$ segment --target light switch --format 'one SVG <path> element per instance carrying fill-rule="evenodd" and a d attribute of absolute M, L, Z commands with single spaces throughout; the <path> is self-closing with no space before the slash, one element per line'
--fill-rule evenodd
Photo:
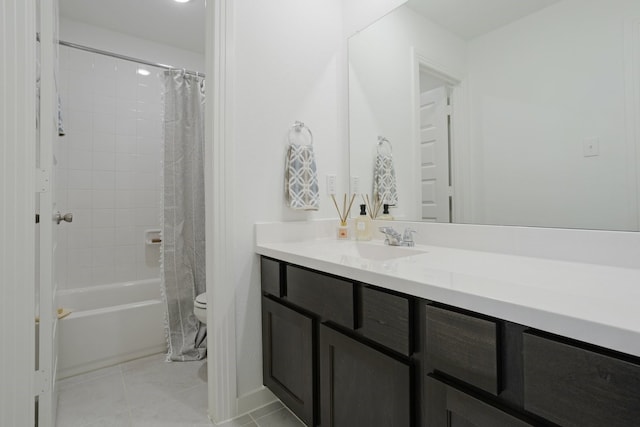
<path fill-rule="evenodd" d="M 593 137 L 591 138 L 586 138 L 583 142 L 583 156 L 588 157 L 599 156 L 599 137 Z"/>
<path fill-rule="evenodd" d="M 328 174 L 327 177 L 327 194 L 330 195 L 335 195 L 336 193 L 336 175 Z"/>
<path fill-rule="evenodd" d="M 360 181 L 359 176 L 351 176 L 351 183 L 350 187 L 351 191 L 351 194 L 359 194 L 360 192 Z"/>

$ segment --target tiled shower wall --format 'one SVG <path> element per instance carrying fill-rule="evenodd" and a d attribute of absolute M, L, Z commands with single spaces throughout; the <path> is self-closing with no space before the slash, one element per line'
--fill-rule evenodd
<path fill-rule="evenodd" d="M 65 289 L 159 277 L 159 245 L 145 245 L 145 230 L 159 229 L 163 131 L 162 85 L 160 69 L 67 47 L 60 46 L 60 69 L 58 78 L 66 136 L 61 139 L 58 163 L 58 176 L 61 182 L 57 186 L 58 207 L 62 213 L 71 212 L 75 215 L 71 224 L 61 224 L 58 242 L 58 288 Z M 139 67 L 151 73 L 147 77 L 138 73 Z"/>

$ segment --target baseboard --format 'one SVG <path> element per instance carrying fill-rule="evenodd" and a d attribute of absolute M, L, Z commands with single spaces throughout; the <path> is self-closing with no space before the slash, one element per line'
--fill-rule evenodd
<path fill-rule="evenodd" d="M 237 398 L 237 411 L 238 415 L 243 415 L 277 400 L 276 396 L 268 389 L 263 386 L 262 387 Z"/>

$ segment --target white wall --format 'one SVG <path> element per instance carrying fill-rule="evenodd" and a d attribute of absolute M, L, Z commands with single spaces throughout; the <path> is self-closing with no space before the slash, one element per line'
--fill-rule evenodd
<path fill-rule="evenodd" d="M 234 120 L 235 170 L 235 210 L 234 251 L 235 267 L 238 395 L 242 396 L 262 387 L 260 273 L 258 257 L 253 250 L 255 221 L 289 221 L 338 217 L 325 193 L 326 173 L 338 174 L 338 194 L 347 191 L 348 147 L 343 137 L 347 112 L 342 110 L 345 69 L 341 0 L 283 0 L 264 2 L 239 0 L 234 2 L 235 50 Z M 284 159 L 287 133 L 295 119 L 304 122 L 313 131 L 321 194 L 320 210 L 316 212 L 295 212 L 286 207 L 284 201 Z"/>
<path fill-rule="evenodd" d="M 205 67 L 203 54 L 185 50 L 116 32 L 110 30 L 79 22 L 61 16 L 60 23 L 60 39 L 66 41 L 139 59 L 173 66 L 179 68 L 185 68 L 190 70 L 204 72 Z"/>
<path fill-rule="evenodd" d="M 414 219 L 421 217 L 418 198 L 420 182 L 412 178 L 419 175 L 416 155 L 418 148 L 415 139 L 414 114 L 413 108 L 417 90 L 413 82 L 414 65 L 412 49 L 460 78 L 466 74 L 466 42 L 405 6 L 399 8 L 351 38 L 349 42 L 349 99 L 351 160 L 351 174 L 360 176 L 360 192 L 372 194 L 372 174 L 378 134 L 384 136 L 392 143 L 398 190 L 398 206 L 391 211 L 395 218 Z"/>
<path fill-rule="evenodd" d="M 633 141 L 625 135 L 626 126 L 638 120 L 625 110 L 626 97 L 634 95 L 625 85 L 625 72 L 631 58 L 625 56 L 624 24 L 628 20 L 640 18 L 640 3 L 632 0 L 566 0 L 526 18 L 472 41 L 469 50 L 472 121 L 471 125 L 476 223 L 512 225 L 533 225 L 595 229 L 633 230 L 637 219 Z M 583 142 L 592 136 L 600 139 L 600 157 L 583 157 Z"/>

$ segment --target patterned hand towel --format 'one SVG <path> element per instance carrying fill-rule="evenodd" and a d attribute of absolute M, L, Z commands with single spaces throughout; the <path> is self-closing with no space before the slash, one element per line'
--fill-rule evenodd
<path fill-rule="evenodd" d="M 316 165 L 314 153 L 312 145 L 306 145 L 290 144 L 287 151 L 285 171 L 285 196 L 289 207 L 298 210 L 319 210 L 319 191 Z"/>
<path fill-rule="evenodd" d="M 394 205 L 398 204 L 398 199 L 396 183 L 396 178 L 392 154 L 377 153 L 374 169 L 373 184 L 373 191 L 374 201 L 377 198 L 385 204 Z"/>

